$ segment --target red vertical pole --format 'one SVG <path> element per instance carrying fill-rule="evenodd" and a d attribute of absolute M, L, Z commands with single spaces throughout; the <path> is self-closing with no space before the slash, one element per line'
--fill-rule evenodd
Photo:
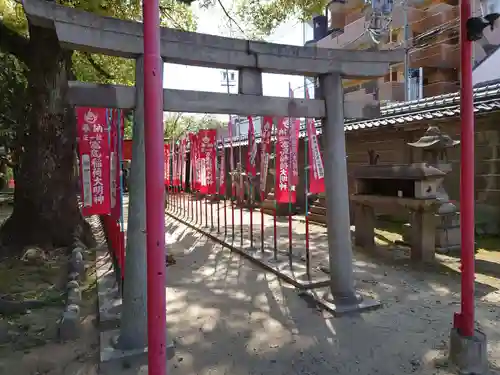
<path fill-rule="evenodd" d="M 158 203 L 164 201 L 163 122 L 163 104 L 162 61 L 160 51 L 160 23 L 159 0 L 145 0 L 143 4 L 144 62 L 144 111 L 146 178 L 146 227 L 147 249 L 147 302 L 148 324 L 148 375 L 166 375 L 166 304 L 165 281 L 165 242 L 164 227 L 165 221 L 163 205 Z"/>
<path fill-rule="evenodd" d="M 472 16 L 470 0 L 460 0 L 460 34 L 461 82 L 460 97 L 461 125 L 461 153 L 460 198 L 461 254 L 461 312 L 455 316 L 454 326 L 459 329 L 461 335 L 471 337 L 474 333 L 474 283 L 475 273 L 474 266 L 475 230 L 474 207 L 475 203 L 474 188 L 474 165 L 475 161 L 474 150 L 475 139 L 474 126 L 474 116 L 472 70 L 472 42 L 467 39 L 466 21 Z"/>
<path fill-rule="evenodd" d="M 261 232 L 261 252 L 264 253 L 264 215 L 263 208 L 264 196 L 264 192 L 261 191 L 260 214 L 261 212 L 261 224 L 260 228 Z"/>

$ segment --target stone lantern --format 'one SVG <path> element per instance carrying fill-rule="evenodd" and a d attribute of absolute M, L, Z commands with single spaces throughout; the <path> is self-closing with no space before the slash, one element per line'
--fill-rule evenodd
<path fill-rule="evenodd" d="M 460 248 L 460 226 L 459 213 L 457 207 L 451 201 L 442 183 L 437 187 L 436 198 L 441 204 L 436 213 L 438 223 L 436 229 L 436 251 L 443 253 L 447 253 Z M 444 133 L 436 126 L 430 126 L 425 133 L 419 140 L 408 145 L 422 150 L 423 160 L 428 164 L 438 169 L 447 174 L 453 169 L 448 159 L 447 150 L 460 144 L 460 141 L 454 140 L 448 135 Z"/>

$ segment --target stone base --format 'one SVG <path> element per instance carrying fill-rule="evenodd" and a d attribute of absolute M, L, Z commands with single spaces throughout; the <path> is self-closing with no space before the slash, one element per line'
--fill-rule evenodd
<path fill-rule="evenodd" d="M 114 329 L 120 326 L 119 325 L 121 316 L 121 308 L 122 302 L 121 295 L 112 263 L 111 257 L 107 251 L 100 249 L 97 253 L 97 272 L 98 305 L 99 311 L 99 329 L 104 330 Z"/>
<path fill-rule="evenodd" d="M 113 375 L 119 373 L 125 368 L 135 368 L 147 365 L 148 359 L 148 348 L 142 348 L 130 350 L 121 350 L 116 348 L 114 344 L 119 334 L 119 330 L 112 330 L 110 331 L 105 331 L 100 333 L 100 356 L 99 369 L 101 374 L 104 375 L 108 374 Z M 175 353 L 175 347 L 173 342 L 167 338 L 167 348 L 166 352 L 168 360 L 174 357 Z"/>
<path fill-rule="evenodd" d="M 488 373 L 487 342 L 486 337 L 481 331 L 476 330 L 473 337 L 465 337 L 460 334 L 456 328 L 453 328 L 450 333 L 450 343 L 449 362 L 458 369 L 460 375 L 480 375 Z"/>
<path fill-rule="evenodd" d="M 300 296 L 310 303 L 312 302 L 321 308 L 331 313 L 335 316 L 339 316 L 371 310 L 378 308 L 382 306 L 382 302 L 366 297 L 361 298 L 357 303 L 347 304 L 336 304 L 329 291 L 324 291 L 306 290 L 300 292 Z"/>

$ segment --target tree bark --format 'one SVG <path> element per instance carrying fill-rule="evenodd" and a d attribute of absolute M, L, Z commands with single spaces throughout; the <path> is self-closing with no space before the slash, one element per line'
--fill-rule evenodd
<path fill-rule="evenodd" d="M 61 50 L 54 30 L 29 25 L 30 36 L 28 50 L 30 55 L 26 63 L 29 69 L 28 78 L 28 99 L 32 105 L 28 115 L 28 132 L 23 138 L 23 152 L 20 156 L 19 165 L 16 175 L 13 213 L 3 226 L 0 233 L 3 247 L 21 249 L 27 246 L 36 245 L 47 249 L 72 245 L 78 239 L 88 246 L 92 246 L 93 240 L 90 228 L 82 216 L 78 206 L 76 191 L 76 178 L 74 170 L 76 139 L 76 121 L 73 109 L 65 102 L 71 66 L 71 52 Z"/>

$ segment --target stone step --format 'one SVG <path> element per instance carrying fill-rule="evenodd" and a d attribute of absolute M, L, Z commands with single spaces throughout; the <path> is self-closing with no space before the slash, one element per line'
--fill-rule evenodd
<path fill-rule="evenodd" d="M 274 208 L 270 209 L 272 208 L 265 208 L 263 207 L 262 209 L 263 213 L 268 215 L 273 216 L 274 214 Z"/>
<path fill-rule="evenodd" d="M 327 224 L 326 220 L 326 216 L 322 215 L 314 214 L 315 213 L 310 213 L 308 216 L 309 222 L 316 223 L 320 224 L 325 225 Z"/>
<path fill-rule="evenodd" d="M 327 215 L 326 214 L 326 209 L 324 206 L 312 205 L 309 209 L 309 213 L 311 214 L 315 214 L 323 216 Z"/>

